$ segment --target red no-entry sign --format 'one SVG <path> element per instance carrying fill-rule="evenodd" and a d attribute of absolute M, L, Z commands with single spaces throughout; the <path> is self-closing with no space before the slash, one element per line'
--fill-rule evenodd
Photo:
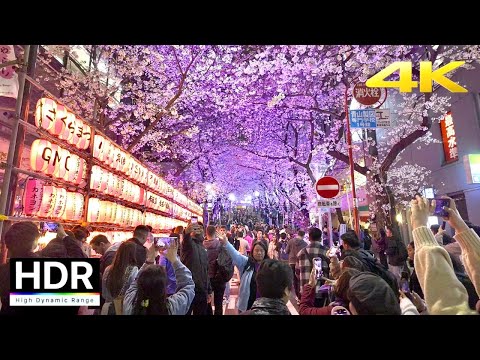
<path fill-rule="evenodd" d="M 320 178 L 317 182 L 315 187 L 317 194 L 323 198 L 333 198 L 337 196 L 339 194 L 340 190 L 340 185 L 338 181 L 334 178 L 329 176 L 325 176 L 325 177 Z"/>

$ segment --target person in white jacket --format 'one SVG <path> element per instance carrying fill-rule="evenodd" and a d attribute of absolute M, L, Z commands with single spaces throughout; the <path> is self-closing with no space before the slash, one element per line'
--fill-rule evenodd
<path fill-rule="evenodd" d="M 469 308 L 468 299 L 468 294 L 465 288 L 455 275 L 450 257 L 445 249 L 438 244 L 432 232 L 427 226 L 427 220 L 435 204 L 430 204 L 429 200 L 417 195 L 415 200 L 411 200 L 411 220 L 415 245 L 415 263 L 416 271 L 420 285 L 424 293 L 428 311 L 432 315 L 447 315 L 464 314 L 469 315 L 477 313 Z M 456 232 L 455 239 L 460 245 L 462 249 L 462 255 L 466 270 L 478 294 L 480 294 L 480 239 L 476 233 L 467 226 L 457 211 L 454 201 L 450 198 L 450 206 L 443 209 L 449 213 L 449 218 L 444 218 Z"/>

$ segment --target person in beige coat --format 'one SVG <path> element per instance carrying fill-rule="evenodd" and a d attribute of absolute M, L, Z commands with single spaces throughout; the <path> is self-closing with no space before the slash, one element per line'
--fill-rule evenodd
<path fill-rule="evenodd" d="M 429 314 L 434 315 L 479 314 L 469 308 L 467 291 L 455 275 L 450 257 L 445 249 L 437 243 L 432 232 L 427 226 L 427 220 L 435 204 L 430 203 L 429 200 L 417 195 L 415 199 L 411 201 L 411 220 L 415 245 L 415 263 L 416 271 L 420 285 L 423 290 Z M 449 213 L 449 218 L 444 218 L 456 232 L 455 239 L 460 245 L 462 250 L 462 256 L 466 271 L 476 290 L 477 294 L 480 294 L 480 237 L 466 225 L 456 208 L 454 200 L 450 199 L 450 206 L 443 209 Z"/>

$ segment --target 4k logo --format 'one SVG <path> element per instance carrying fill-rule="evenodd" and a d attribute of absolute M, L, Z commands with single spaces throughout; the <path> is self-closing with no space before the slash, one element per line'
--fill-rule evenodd
<path fill-rule="evenodd" d="M 366 86 L 374 88 L 380 87 L 387 88 L 398 88 L 400 92 L 412 92 L 412 88 L 417 88 L 420 84 L 420 92 L 428 93 L 432 91 L 434 81 L 448 90 L 453 93 L 465 93 L 469 91 L 446 77 L 445 74 L 465 64 L 465 61 L 453 61 L 435 70 L 432 70 L 432 63 L 428 61 L 420 62 L 420 77 L 419 81 L 412 81 L 412 62 L 394 62 L 366 81 Z M 384 80 L 398 70 L 399 72 L 399 81 L 392 81 Z"/>

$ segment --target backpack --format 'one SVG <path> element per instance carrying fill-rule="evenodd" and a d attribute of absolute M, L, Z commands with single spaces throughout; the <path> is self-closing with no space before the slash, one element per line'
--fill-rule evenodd
<path fill-rule="evenodd" d="M 286 253 L 286 248 L 288 243 L 286 242 L 279 242 L 278 251 L 279 256 L 279 260 L 286 261 L 288 261 L 289 256 L 290 255 Z"/>
<path fill-rule="evenodd" d="M 378 275 L 391 287 L 395 294 L 399 293 L 398 292 L 398 286 L 397 281 L 394 275 L 390 271 L 386 270 L 376 258 L 372 256 L 370 252 L 369 252 L 362 249 L 358 251 L 353 251 L 347 255 L 354 256 L 361 260 L 365 271 L 371 272 Z"/>
<path fill-rule="evenodd" d="M 232 278 L 234 271 L 234 267 L 233 262 L 225 247 L 222 246 L 220 250 L 216 260 L 217 266 L 214 278 L 217 281 L 221 283 L 227 283 Z"/>

